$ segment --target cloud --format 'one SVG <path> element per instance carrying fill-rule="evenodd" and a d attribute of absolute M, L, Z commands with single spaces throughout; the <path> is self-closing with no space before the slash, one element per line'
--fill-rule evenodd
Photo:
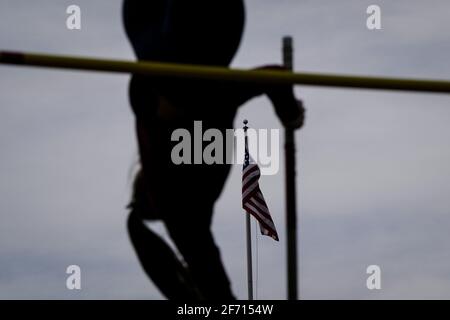
<path fill-rule="evenodd" d="M 448 271 L 450 267 L 448 226 L 450 155 L 447 145 L 449 111 L 447 95 L 436 95 L 301 87 L 295 89 L 307 107 L 307 124 L 297 135 L 298 145 L 299 264 L 301 295 L 305 299 L 334 299 L 449 298 Z M 133 120 L 127 97 L 127 76 L 9 67 L 0 66 L 0 125 L 0 298 L 62 298 L 66 299 L 115 298 L 163 298 L 140 268 L 125 231 L 125 205 L 129 196 L 128 172 L 136 156 Z M 368 31 L 365 27 L 365 10 L 371 1 L 272 1 L 248 0 L 247 4 L 248 18 L 245 37 L 233 66 L 247 67 L 280 61 L 281 36 L 291 34 L 295 39 L 296 70 L 341 73 L 448 78 L 449 41 L 446 12 L 450 9 L 447 1 L 435 1 L 432 5 L 419 1 L 381 1 L 383 31 Z M 65 9 L 69 2 L 41 1 L 37 3 L 10 0 L 0 3 L 0 38 L 4 48 L 47 52 L 134 59 L 121 24 L 120 1 L 97 2 L 78 1 L 83 17 L 82 31 L 70 31 L 65 28 Z M 213 229 L 235 292 L 241 299 L 246 297 L 244 214 L 240 207 L 241 168 L 236 165 L 216 206 Z M 262 237 L 258 241 L 258 298 L 285 299 L 284 182 L 281 169 L 279 175 L 262 177 L 261 185 L 282 240 L 279 244 Z M 260 98 L 240 109 L 235 122 L 238 127 L 246 117 L 255 128 L 278 128 L 280 124 L 267 100 Z M 81 293 L 65 290 L 65 268 L 70 264 L 79 264 L 85 276 Z M 366 266 L 377 263 L 382 269 L 382 290 L 375 292 L 365 289 Z"/>

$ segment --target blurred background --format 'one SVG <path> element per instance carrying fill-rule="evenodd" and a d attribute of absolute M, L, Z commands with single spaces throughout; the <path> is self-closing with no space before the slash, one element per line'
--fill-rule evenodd
<path fill-rule="evenodd" d="M 298 150 L 299 259 L 300 297 L 307 299 L 450 299 L 450 156 L 449 143 L 450 97 L 445 95 L 303 87 L 297 87 L 296 92 L 304 101 L 307 111 L 306 126 L 297 134 Z M 126 205 L 130 194 L 132 166 L 138 160 L 133 119 L 127 96 L 129 76 L 0 66 L 0 299 L 17 299 L 163 299 L 141 268 L 126 234 Z M 281 62 L 281 37 L 292 35 L 295 42 L 295 69 L 299 71 L 448 79 L 450 74 L 449 2 L 445 0 L 423 1 L 416 0 L 376 1 L 381 8 L 382 30 L 368 30 L 366 9 L 373 1 L 246 0 L 247 20 L 244 38 L 232 66 L 245 68 L 263 64 Z M 135 59 L 122 27 L 120 0 L 98 1 L 0 0 L 0 48 L 4 49 L 125 59 Z M 245 216 L 241 208 L 241 166 L 236 165 L 217 204 L 213 229 L 236 295 L 242 299 L 246 298 Z M 260 183 L 281 238 L 279 244 L 266 237 L 258 239 L 258 270 L 257 299 L 286 299 L 284 194 L 283 167 L 278 175 L 262 177 Z M 259 98 L 241 108 L 235 123 L 239 128 L 246 117 L 253 128 L 281 128 L 267 99 Z M 66 289 L 66 267 L 72 264 L 80 265 L 82 274 L 82 291 Z M 368 290 L 366 286 L 366 267 L 373 264 L 380 265 L 382 273 L 382 290 Z M 73 3 L 81 7 L 82 30 L 68 30 L 66 8 Z M 163 226 L 156 224 L 154 228 L 164 234 Z"/>

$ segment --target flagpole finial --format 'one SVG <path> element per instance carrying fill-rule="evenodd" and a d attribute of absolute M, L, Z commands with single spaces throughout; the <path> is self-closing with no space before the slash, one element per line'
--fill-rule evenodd
<path fill-rule="evenodd" d="M 248 127 L 247 128 L 248 120 L 246 119 L 243 120 L 244 127 L 243 128 L 245 132 L 247 131 Z"/>

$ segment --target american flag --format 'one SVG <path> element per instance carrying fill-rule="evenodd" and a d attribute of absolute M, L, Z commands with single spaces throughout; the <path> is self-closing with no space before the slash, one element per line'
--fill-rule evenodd
<path fill-rule="evenodd" d="M 247 213 L 253 215 L 258 220 L 262 234 L 272 237 L 274 240 L 279 241 L 275 226 L 264 198 L 259 186 L 260 170 L 258 166 L 249 155 L 247 144 L 247 138 L 246 136 L 245 151 L 245 159 L 243 168 L 242 187 L 242 204 L 243 208 Z"/>

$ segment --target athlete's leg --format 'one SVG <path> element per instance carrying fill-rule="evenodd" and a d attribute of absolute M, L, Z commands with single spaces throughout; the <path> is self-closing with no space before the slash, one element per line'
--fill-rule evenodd
<path fill-rule="evenodd" d="M 210 221 L 211 211 L 207 212 L 190 212 L 186 211 L 182 214 L 178 214 L 176 220 L 166 221 L 166 225 L 171 237 L 188 265 L 190 273 L 200 292 L 208 300 L 230 300 L 234 299 L 226 272 L 222 263 L 219 250 L 214 241 L 210 228 Z"/>
<path fill-rule="evenodd" d="M 135 213 L 131 213 L 128 219 L 128 231 L 131 241 L 143 268 L 146 273 L 160 290 L 168 299 L 175 300 L 188 300 L 193 301 L 201 298 L 195 288 L 188 271 L 178 259 L 170 247 L 166 244 L 164 240 L 147 228 L 139 216 Z"/>

